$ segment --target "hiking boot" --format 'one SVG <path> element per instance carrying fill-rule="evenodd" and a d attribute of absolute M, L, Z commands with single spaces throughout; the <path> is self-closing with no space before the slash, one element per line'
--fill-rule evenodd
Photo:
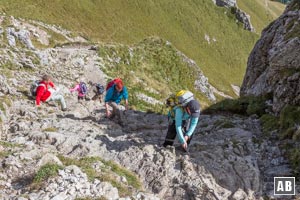
<path fill-rule="evenodd" d="M 62 110 L 63 112 L 68 111 L 70 110 L 67 108 L 62 108 Z"/>

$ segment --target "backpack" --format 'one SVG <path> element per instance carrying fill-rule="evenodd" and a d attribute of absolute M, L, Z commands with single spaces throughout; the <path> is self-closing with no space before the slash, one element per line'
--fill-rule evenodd
<path fill-rule="evenodd" d="M 98 94 L 103 94 L 105 90 L 104 91 L 104 86 L 98 83 L 97 82 L 96 87 Z"/>
<path fill-rule="evenodd" d="M 85 83 L 84 82 L 80 82 L 79 86 L 80 88 L 80 92 L 85 95 L 87 92 L 87 87 Z"/>
<path fill-rule="evenodd" d="M 115 84 L 119 82 L 123 82 L 122 81 L 120 78 L 116 78 L 114 79 L 107 84 L 106 91 L 110 88 Z"/>
<path fill-rule="evenodd" d="M 30 87 L 30 95 L 33 97 L 37 96 L 36 95 L 36 93 L 38 86 L 44 86 L 45 88 L 45 85 L 44 84 L 40 84 L 40 81 L 37 80 L 33 82 Z"/>
<path fill-rule="evenodd" d="M 181 90 L 175 95 L 176 94 L 171 94 L 166 100 L 166 105 L 169 109 L 170 116 L 173 118 L 175 117 L 175 114 L 173 108 L 177 106 L 183 107 L 187 105 L 188 103 L 189 102 L 194 99 L 194 96 L 192 92 L 185 90 Z"/>
<path fill-rule="evenodd" d="M 176 95 L 176 99 L 177 97 L 178 103 L 179 105 L 184 107 L 185 106 L 192 100 L 194 99 L 194 96 L 192 92 L 186 90 L 183 90 L 179 91 Z"/>

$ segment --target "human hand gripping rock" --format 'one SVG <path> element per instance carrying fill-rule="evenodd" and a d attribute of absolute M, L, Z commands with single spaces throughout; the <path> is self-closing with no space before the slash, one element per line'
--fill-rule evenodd
<path fill-rule="evenodd" d="M 185 142 L 182 144 L 182 148 L 187 152 L 187 142 Z"/>

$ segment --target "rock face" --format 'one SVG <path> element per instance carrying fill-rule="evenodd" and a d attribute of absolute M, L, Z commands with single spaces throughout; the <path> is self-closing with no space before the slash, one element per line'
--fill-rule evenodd
<path fill-rule="evenodd" d="M 255 46 L 248 60 L 247 70 L 241 89 L 241 96 L 254 95 L 258 96 L 263 95 L 270 95 L 273 102 L 273 110 L 278 113 L 286 104 L 295 105 L 300 105 L 300 55 L 299 57 L 300 50 L 299 46 L 300 42 L 300 26 L 299 22 L 300 18 L 299 3 L 294 2 L 289 5 L 283 15 L 271 24 L 263 31 L 262 36 Z"/>
<path fill-rule="evenodd" d="M 244 25 L 244 29 L 249 31 L 254 32 L 255 30 L 251 23 L 250 19 L 250 15 L 246 14 L 245 12 L 238 8 L 237 7 L 235 15 L 237 20 L 243 24 Z"/>
<path fill-rule="evenodd" d="M 249 31 L 254 32 L 255 30 L 251 23 L 250 18 L 250 16 L 240 9 L 237 6 L 236 0 L 213 0 L 213 1 L 216 5 L 221 7 L 225 7 L 232 10 L 230 11 L 235 15 L 236 19 L 244 25 L 244 29 Z"/>
<path fill-rule="evenodd" d="M 236 7 L 236 0 L 216 0 L 215 3 L 217 6 L 224 7 L 228 7 L 228 8 L 232 7 Z"/>

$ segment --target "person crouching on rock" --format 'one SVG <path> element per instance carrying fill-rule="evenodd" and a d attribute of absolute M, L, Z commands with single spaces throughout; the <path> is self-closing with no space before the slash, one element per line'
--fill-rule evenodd
<path fill-rule="evenodd" d="M 106 115 L 107 118 L 111 119 L 117 116 L 118 123 L 123 124 L 122 114 L 120 108 L 119 109 L 119 104 L 123 98 L 125 101 L 125 110 L 128 110 L 128 95 L 127 88 L 124 86 L 122 81 L 120 80 L 116 82 L 107 90 L 105 97 L 105 101 Z M 114 109 L 112 110 L 114 111 L 110 112 L 109 107 L 110 106 Z"/>
<path fill-rule="evenodd" d="M 62 111 L 66 111 L 67 109 L 67 107 L 64 98 L 61 94 L 58 94 L 55 86 L 51 80 L 51 77 L 47 75 L 44 75 L 39 83 L 39 84 L 36 90 L 36 106 L 39 107 L 41 102 L 58 101 L 60 102 Z M 49 88 L 50 85 L 53 89 Z"/>
<path fill-rule="evenodd" d="M 105 90 L 104 86 L 99 83 L 94 83 L 96 84 L 90 83 L 92 84 L 89 84 L 94 86 L 94 90 L 93 91 L 95 95 L 92 97 L 92 101 L 93 99 L 94 101 L 98 99 L 101 104 L 103 101 L 103 97 Z"/>
<path fill-rule="evenodd" d="M 187 152 L 188 148 L 193 136 L 193 133 L 197 125 L 200 114 L 200 105 L 198 101 L 194 99 L 193 99 L 184 107 L 178 106 L 174 107 L 172 111 L 176 114 L 174 116 L 173 118 L 169 111 L 169 124 L 167 133 L 164 144 L 162 145 L 165 147 L 169 145 L 172 146 L 174 142 L 177 133 L 177 135 L 180 143 L 183 150 Z M 182 127 L 184 127 L 184 131 L 183 133 Z"/>

